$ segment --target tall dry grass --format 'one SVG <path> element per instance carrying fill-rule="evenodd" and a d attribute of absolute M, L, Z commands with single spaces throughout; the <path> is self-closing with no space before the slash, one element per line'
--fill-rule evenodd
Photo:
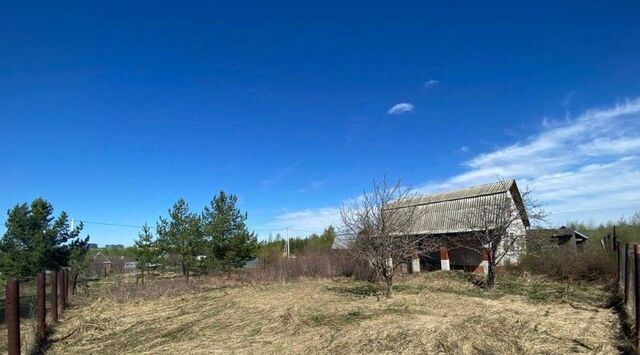
<path fill-rule="evenodd" d="M 554 299 L 527 298 L 506 289 L 503 295 L 477 288 L 453 272 L 434 272 L 407 277 L 398 288 L 396 296 L 392 299 L 377 296 L 380 290 L 370 284 L 345 278 L 315 280 L 301 277 L 298 282 L 275 282 L 253 285 L 242 284 L 237 287 L 217 287 L 152 299 L 143 297 L 117 304 L 106 298 L 94 298 L 89 306 L 72 309 L 53 335 L 50 354 L 87 353 L 155 354 L 160 353 L 289 353 L 356 354 L 387 353 L 520 354 L 612 353 L 616 351 L 617 325 L 615 315 L 588 299 L 576 298 L 577 305 L 559 302 Z M 527 279 L 553 296 L 560 285 L 539 283 L 536 278 Z M 203 283 L 226 282 L 224 274 L 196 280 Z M 180 282 L 179 277 L 158 282 Z"/>

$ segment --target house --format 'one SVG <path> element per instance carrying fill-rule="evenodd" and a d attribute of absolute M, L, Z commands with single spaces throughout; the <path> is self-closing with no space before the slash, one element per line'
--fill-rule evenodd
<path fill-rule="evenodd" d="M 124 261 L 123 266 L 124 272 L 127 273 L 133 273 L 137 272 L 137 262 L 135 261 Z"/>
<path fill-rule="evenodd" d="M 528 231 L 527 238 L 527 250 L 534 250 L 544 248 L 556 248 L 560 246 L 565 246 L 574 251 L 582 249 L 589 237 L 582 233 L 563 226 L 557 229 L 533 229 Z"/>
<path fill-rule="evenodd" d="M 99 273 L 110 273 L 112 268 L 112 263 L 110 259 L 100 252 L 97 252 L 93 257 L 91 262 L 93 266 L 94 269 Z"/>
<path fill-rule="evenodd" d="M 129 256 L 117 255 L 119 256 L 112 256 L 108 257 L 111 262 L 112 266 L 112 271 L 117 274 L 126 273 L 136 272 L 137 269 L 136 264 L 135 257 Z"/>
<path fill-rule="evenodd" d="M 496 209 L 495 207 L 506 202 L 512 206 L 511 211 L 516 214 L 507 229 L 507 233 L 514 236 L 526 236 L 526 232 L 530 225 L 525 209 L 523 201 L 515 180 L 507 180 L 440 193 L 422 195 L 400 202 L 391 208 L 412 209 L 417 218 L 409 228 L 408 233 L 417 237 L 437 238 L 441 242 L 439 252 L 427 250 L 416 250 L 415 257 L 410 263 L 412 272 L 419 271 L 424 268 L 431 269 L 438 267 L 444 270 L 459 269 L 470 271 L 487 272 L 487 263 L 485 255 L 481 255 L 477 250 L 483 250 L 483 246 L 479 245 L 477 239 L 471 237 L 476 231 L 493 228 L 486 223 L 486 214 Z M 349 247 L 343 238 L 335 238 L 333 249 L 343 249 Z M 468 236 L 467 248 L 463 248 L 456 244 L 449 242 L 455 237 L 457 241 Z M 518 256 L 515 252 L 507 255 L 503 258 L 502 263 L 517 261 Z"/>

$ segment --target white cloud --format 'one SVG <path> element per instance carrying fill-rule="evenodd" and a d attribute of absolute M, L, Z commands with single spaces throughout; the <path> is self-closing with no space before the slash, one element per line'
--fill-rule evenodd
<path fill-rule="evenodd" d="M 399 103 L 391 107 L 387 112 L 388 114 L 393 115 L 398 115 L 406 113 L 410 113 L 414 111 L 414 105 L 410 103 Z"/>
<path fill-rule="evenodd" d="M 270 230 L 278 232 L 282 234 L 288 227 L 290 231 L 290 236 L 295 235 L 304 236 L 313 232 L 320 233 L 329 225 L 338 226 L 340 223 L 340 210 L 336 207 L 328 207 L 326 208 L 306 209 L 301 211 L 289 212 L 278 215 L 273 221 L 264 226 L 264 228 Z"/>
<path fill-rule="evenodd" d="M 439 81 L 437 80 L 432 79 L 428 80 L 423 83 L 423 87 L 426 88 L 430 88 L 434 87 L 439 84 Z"/>
<path fill-rule="evenodd" d="M 622 213 L 640 209 L 640 97 L 603 109 L 591 109 L 574 119 L 559 121 L 543 120 L 543 131 L 524 140 L 474 157 L 463 163 L 467 171 L 442 181 L 428 181 L 418 188 L 419 192 L 430 192 L 474 185 L 494 181 L 498 178 L 516 178 L 521 188 L 528 186 L 534 189 L 536 195 L 552 214 L 551 223 L 560 224 L 572 219 L 590 219 L 601 220 L 616 219 Z M 317 228 L 319 232 L 328 224 L 339 222 L 339 208 L 323 208 L 289 213 L 276 217 L 277 221 L 294 224 L 304 229 Z"/>

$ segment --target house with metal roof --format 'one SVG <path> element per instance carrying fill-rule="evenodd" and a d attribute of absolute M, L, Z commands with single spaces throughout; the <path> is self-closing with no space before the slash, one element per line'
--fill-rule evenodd
<path fill-rule="evenodd" d="M 507 180 L 439 193 L 420 195 L 404 201 L 400 201 L 388 208 L 411 209 L 416 216 L 410 227 L 408 234 L 412 235 L 439 238 L 441 245 L 439 252 L 427 251 L 417 251 L 419 260 L 414 259 L 411 263 L 413 271 L 418 271 L 423 268 L 432 269 L 438 267 L 447 270 L 452 268 L 473 271 L 486 270 L 486 262 L 481 254 L 466 248 L 457 247 L 446 242 L 453 237 L 458 237 L 491 227 L 487 225 L 487 215 L 507 200 L 514 206 L 513 210 L 518 214 L 514 224 L 509 225 L 507 232 L 516 235 L 525 236 L 530 224 L 523 201 L 515 180 Z M 333 249 L 343 249 L 348 248 L 346 241 L 337 237 L 333 244 Z M 502 262 L 516 262 L 518 255 L 514 253 L 505 258 Z"/>

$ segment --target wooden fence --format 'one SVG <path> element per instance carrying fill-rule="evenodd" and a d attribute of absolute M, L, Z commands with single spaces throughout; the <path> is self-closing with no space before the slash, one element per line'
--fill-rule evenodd
<path fill-rule="evenodd" d="M 37 274 L 35 281 L 35 294 L 27 292 L 29 289 L 33 290 L 33 280 L 23 280 L 11 279 L 6 281 L 4 305 L 4 319 L 7 329 L 7 354 L 12 355 L 20 355 L 22 346 L 20 332 L 21 319 L 34 315 L 36 319 L 36 335 L 39 343 L 45 342 L 47 333 L 47 316 L 52 324 L 57 323 L 59 316 L 67 308 L 69 300 L 69 270 L 64 268 L 58 271 L 48 271 Z M 21 293 L 21 285 L 26 286 Z M 74 273 L 73 277 L 74 281 L 76 277 Z"/>

